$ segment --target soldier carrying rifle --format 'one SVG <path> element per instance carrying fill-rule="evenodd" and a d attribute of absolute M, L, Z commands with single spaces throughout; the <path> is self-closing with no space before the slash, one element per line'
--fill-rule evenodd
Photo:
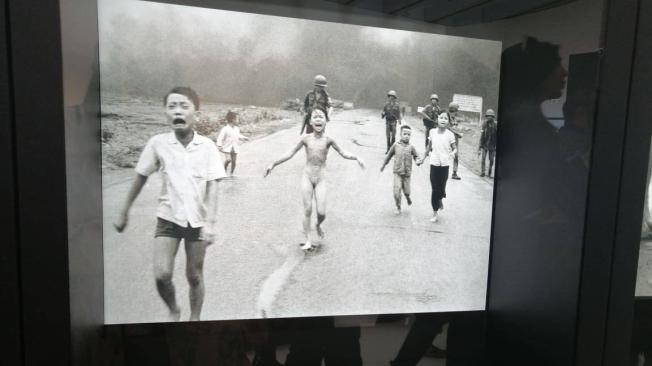
<path fill-rule="evenodd" d="M 325 89 L 327 86 L 327 80 L 325 76 L 321 75 L 316 75 L 314 79 L 314 88 L 312 91 L 308 92 L 304 100 L 303 112 L 305 113 L 303 122 L 300 133 L 303 135 L 304 129 L 308 135 L 314 131 L 310 124 L 310 120 L 313 108 L 320 107 L 326 112 L 326 119 L 328 122 L 331 112 L 331 103 L 330 98 Z"/>
<path fill-rule="evenodd" d="M 423 122 L 425 129 L 425 145 L 427 149 L 428 143 L 428 139 L 430 132 L 430 130 L 436 127 L 437 123 L 438 116 L 442 111 L 438 104 L 439 98 L 437 94 L 432 94 L 430 97 L 430 103 L 425 107 L 421 113 L 423 117 Z"/>
<path fill-rule="evenodd" d="M 397 99 L 397 94 L 394 90 L 390 90 L 387 94 L 388 100 L 384 106 L 381 116 L 383 118 L 386 120 L 386 136 L 387 144 L 386 153 L 388 152 L 395 141 L 396 130 L 397 122 L 400 126 L 401 122 L 401 117 L 400 106 Z"/>

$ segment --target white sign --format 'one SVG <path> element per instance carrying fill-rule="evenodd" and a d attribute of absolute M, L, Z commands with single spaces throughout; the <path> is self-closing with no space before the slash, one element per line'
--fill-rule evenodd
<path fill-rule="evenodd" d="M 459 94 L 454 94 L 453 98 L 453 102 L 459 105 L 459 110 L 467 112 L 473 112 L 482 114 L 483 98 L 478 96 L 465 95 Z"/>

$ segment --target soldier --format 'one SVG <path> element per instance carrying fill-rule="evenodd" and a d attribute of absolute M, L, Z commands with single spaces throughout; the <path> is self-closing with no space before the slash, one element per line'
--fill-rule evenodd
<path fill-rule="evenodd" d="M 305 114 L 300 134 L 303 134 L 304 130 L 309 134 L 313 132 L 312 126 L 310 124 L 310 117 L 313 109 L 317 106 L 321 107 L 323 110 L 327 111 L 326 118 L 328 122 L 331 111 L 331 105 L 330 98 L 325 89 L 327 86 L 327 80 L 325 76 L 321 75 L 316 75 L 314 79 L 314 89 L 308 93 L 304 99 L 304 105 L 303 110 Z"/>
<path fill-rule="evenodd" d="M 482 127 L 478 151 L 478 155 L 481 155 L 481 177 L 485 177 L 485 160 L 488 153 L 489 167 L 487 175 L 490 179 L 492 175 L 492 169 L 494 161 L 496 148 L 496 142 L 497 128 L 495 118 L 496 117 L 495 113 L 492 109 L 488 109 L 485 114 L 486 121 L 484 123 Z"/>
<path fill-rule="evenodd" d="M 435 127 L 437 123 L 438 116 L 442 111 L 438 104 L 439 98 L 437 94 L 432 94 L 430 97 L 430 104 L 427 105 L 421 113 L 423 117 L 423 122 L 425 129 L 425 145 L 427 148 L 428 142 L 428 137 L 431 129 Z"/>
<path fill-rule="evenodd" d="M 390 90 L 387 94 L 388 100 L 383 108 L 383 112 L 380 116 L 386 120 L 386 136 L 387 144 L 386 153 L 389 152 L 390 147 L 394 144 L 395 140 L 396 130 L 396 125 L 401 123 L 401 116 L 400 107 L 399 103 L 397 99 L 397 94 L 394 90 Z"/>
<path fill-rule="evenodd" d="M 459 139 L 462 138 L 463 134 L 459 126 L 460 121 L 457 116 L 459 109 L 459 104 L 452 102 L 449 105 L 448 111 L 450 116 L 450 120 L 448 128 L 453 133 L 455 137 L 456 145 L 459 146 Z M 461 179 L 457 173 L 459 164 L 459 149 L 457 149 L 454 156 L 453 165 L 453 172 L 451 178 L 455 180 L 459 180 Z"/>

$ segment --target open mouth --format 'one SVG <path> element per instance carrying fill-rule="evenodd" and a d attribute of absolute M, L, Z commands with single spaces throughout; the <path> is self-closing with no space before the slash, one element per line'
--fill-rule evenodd
<path fill-rule="evenodd" d="M 186 121 L 184 119 L 180 118 L 175 118 L 173 121 L 173 125 L 186 125 Z"/>

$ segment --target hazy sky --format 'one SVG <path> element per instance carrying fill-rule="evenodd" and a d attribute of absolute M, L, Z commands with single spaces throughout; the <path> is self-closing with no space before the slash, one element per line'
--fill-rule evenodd
<path fill-rule="evenodd" d="M 130 94 L 159 95 L 168 84 L 190 85 L 199 89 L 200 95 L 217 101 L 276 105 L 289 97 L 302 97 L 310 87 L 314 74 L 325 74 L 329 80 L 329 89 L 333 97 L 367 105 L 381 103 L 388 89 L 397 89 L 402 100 L 423 99 L 432 92 L 450 96 L 454 93 L 474 93 L 493 100 L 497 98 L 500 43 L 496 42 L 405 31 L 193 7 L 132 0 L 99 0 L 100 56 L 103 91 Z M 478 74 L 471 78 L 469 72 Z"/>

